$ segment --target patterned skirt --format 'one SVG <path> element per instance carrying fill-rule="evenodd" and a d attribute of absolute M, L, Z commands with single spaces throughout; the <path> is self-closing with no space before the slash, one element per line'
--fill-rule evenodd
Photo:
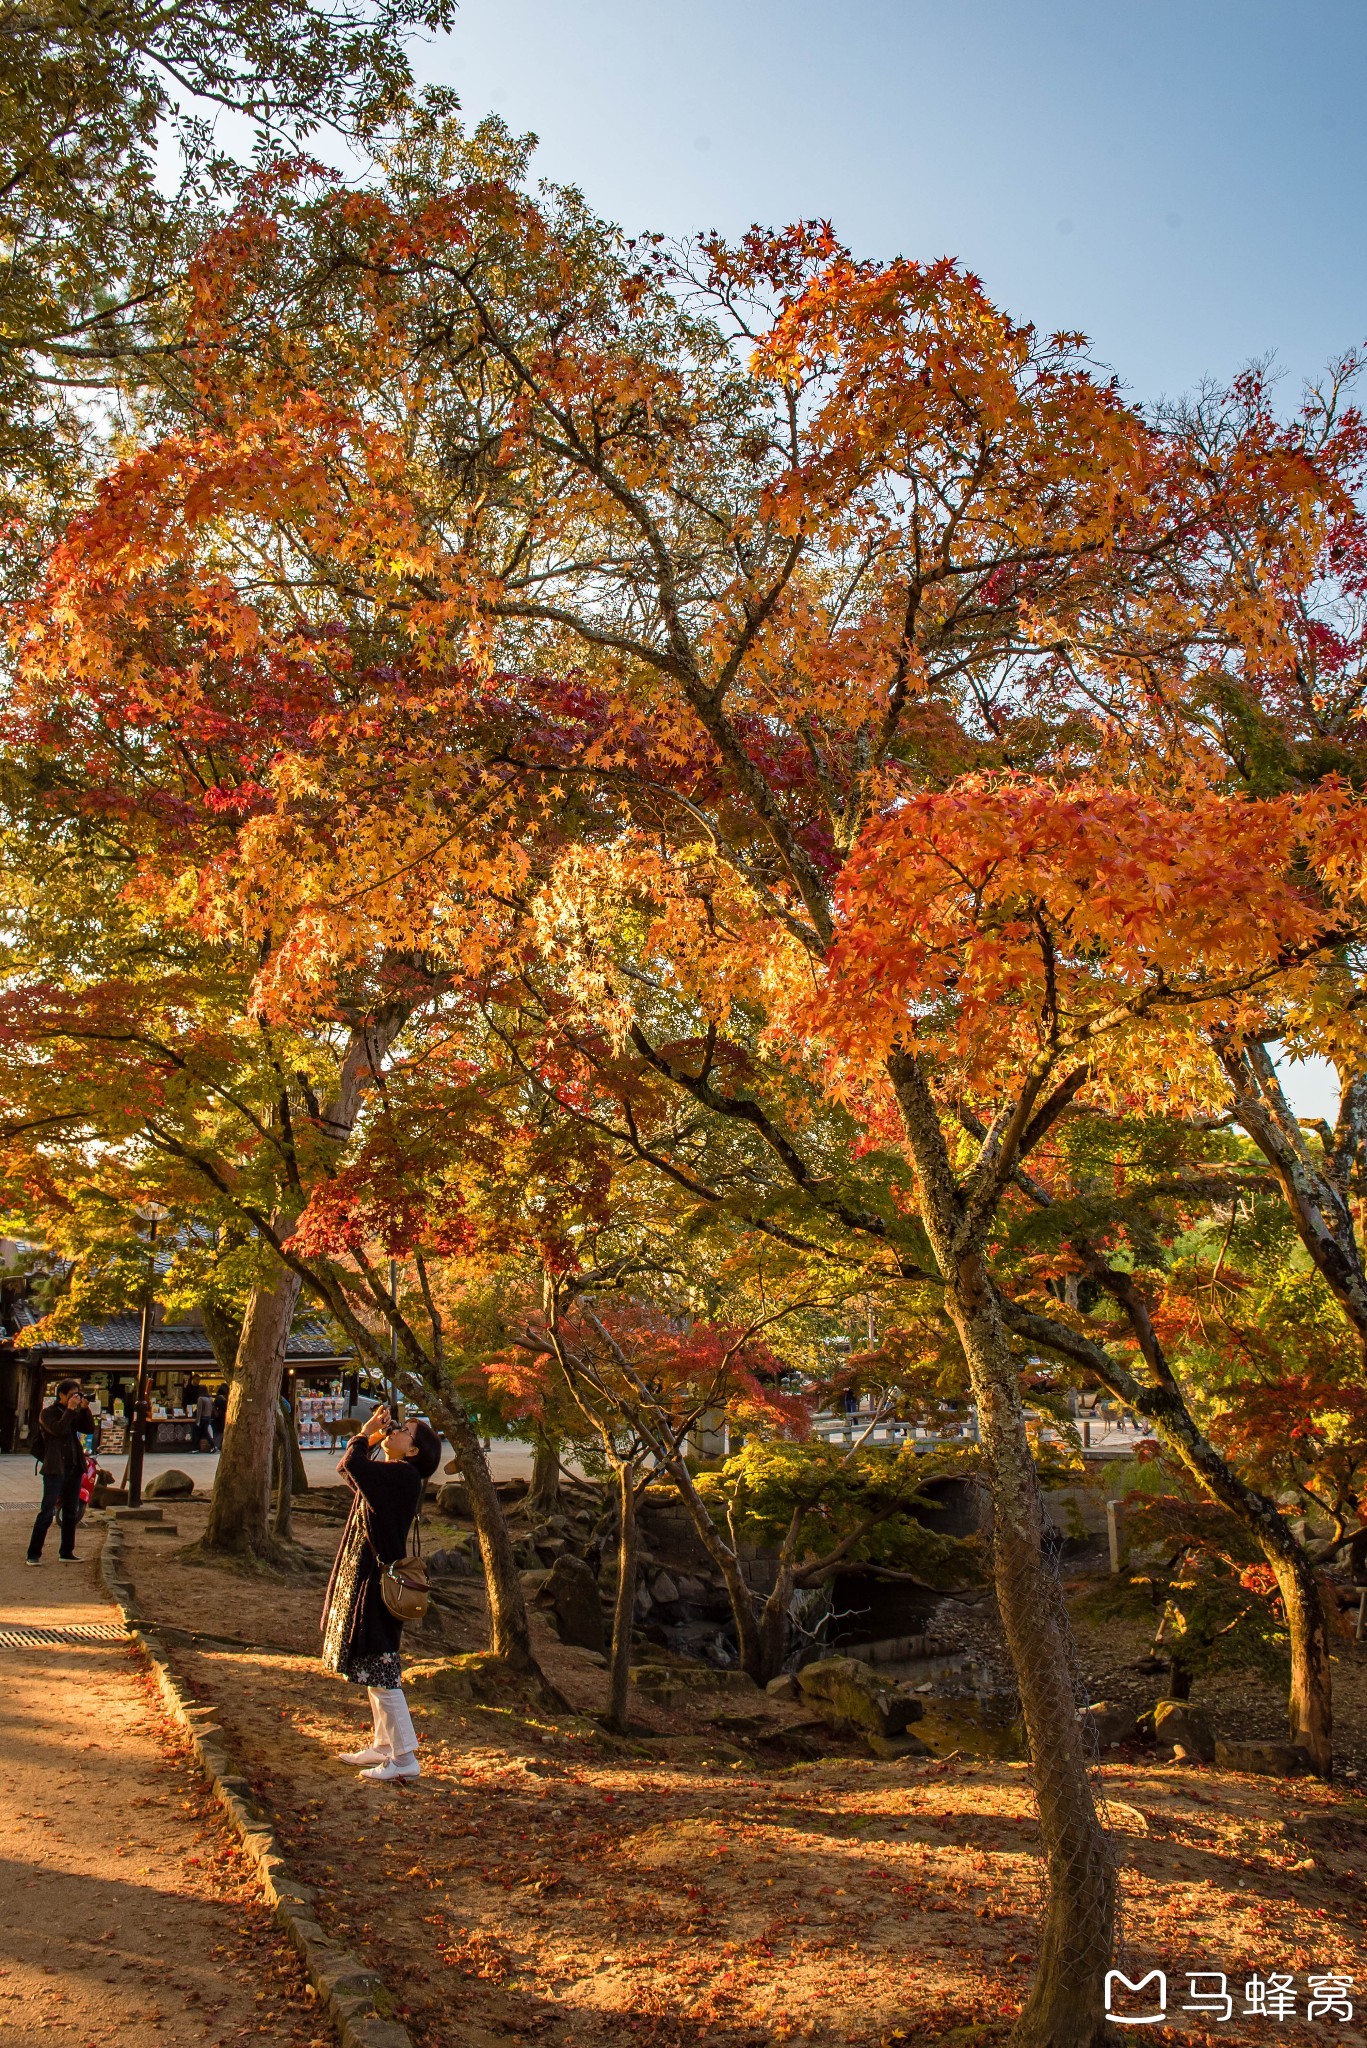
<path fill-rule="evenodd" d="M 353 1515 L 347 1527 L 338 1560 L 323 1638 L 322 1657 L 324 1668 L 334 1671 L 353 1684 L 381 1690 L 398 1687 L 403 1682 L 399 1652 L 368 1652 L 348 1648 L 354 1615 L 362 1586 L 362 1564 L 367 1546 L 362 1517 Z"/>

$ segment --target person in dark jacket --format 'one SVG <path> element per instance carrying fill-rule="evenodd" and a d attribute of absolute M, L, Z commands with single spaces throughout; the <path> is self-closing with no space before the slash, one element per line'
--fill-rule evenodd
<path fill-rule="evenodd" d="M 402 1624 L 384 1604 L 381 1586 L 382 1569 L 406 1555 L 410 1530 L 421 1501 L 423 1485 L 440 1464 L 441 1440 L 426 1422 L 416 1419 L 396 1427 L 385 1407 L 372 1414 L 363 1433 L 354 1436 L 337 1468 L 355 1495 L 334 1565 L 322 1619 L 324 1667 L 369 1690 L 374 1739 L 368 1748 L 343 1754 L 340 1760 L 360 1766 L 364 1777 L 385 1781 L 418 1778 L 417 1739 L 402 1689 L 400 1650 Z M 372 1455 L 383 1442 L 383 1459 Z"/>
<path fill-rule="evenodd" d="M 96 1425 L 78 1380 L 66 1379 L 58 1384 L 55 1401 L 39 1414 L 39 1452 L 43 1481 L 42 1501 L 30 1538 L 26 1562 L 33 1566 L 40 1564 L 47 1531 L 60 1509 L 59 1559 L 65 1562 L 77 1562 L 74 1545 L 85 1456 L 81 1435 L 95 1433 Z"/>

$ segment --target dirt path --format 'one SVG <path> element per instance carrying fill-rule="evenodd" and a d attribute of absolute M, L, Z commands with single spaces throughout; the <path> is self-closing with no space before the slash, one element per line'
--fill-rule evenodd
<path fill-rule="evenodd" d="M 166 1627 L 174 1663 L 224 1726 L 234 1755 L 271 1811 L 295 1873 L 320 1891 L 318 1913 L 329 1935 L 380 1971 L 418 2048 L 850 2048 L 1001 2042 L 1030 1983 L 1041 1872 L 1029 1786 L 1022 1766 L 967 1759 L 890 1763 L 851 1753 L 795 1762 L 738 1730 L 640 1705 L 640 1739 L 613 1745 L 584 1716 L 603 1701 L 604 1673 L 534 1623 L 538 1654 L 576 1716 L 520 1707 L 514 1696 L 480 1708 L 445 1691 L 436 1665 L 414 1664 L 410 1698 L 423 1743 L 424 1778 L 411 1789 L 362 1784 L 335 1754 L 361 1735 L 365 1713 L 353 1691 L 321 1671 L 316 1651 L 324 1568 L 338 1533 L 311 1510 L 297 1519 L 319 1571 L 267 1582 L 207 1564 L 184 1547 L 203 1525 L 201 1504 L 176 1504 L 177 1543 L 134 1530 L 126 1554 L 143 1610 Z M 1136 1754 L 1098 1771 L 1121 1864 L 1131 1972 L 1167 1971 L 1179 2048 L 1309 2048 L 1317 2042 L 1365 2048 L 1367 1803 L 1353 1793 L 1299 1781 L 1237 1779 Z M 1243 2020 L 1243 1988 L 1253 1972 L 1291 1972 L 1303 2016 L 1311 1973 L 1339 1970 L 1355 1978 L 1353 2022 Z M 1237 1995 L 1233 2020 L 1213 2027 L 1180 2010 L 1190 1972 L 1225 1972 Z M 483 1620 L 472 1581 L 466 1645 L 482 1640 Z"/>
<path fill-rule="evenodd" d="M 0 2038 L 8 2048 L 137 2048 L 154 2043 L 183 2048 L 252 2041 L 274 2048 L 332 2048 L 331 2030 L 314 2010 L 300 1965 L 248 1881 L 246 1869 L 199 1775 L 155 1701 L 143 1664 L 126 1641 L 0 1650 L 0 1898 Z M 116 1623 L 93 1569 L 100 1532 L 84 1529 L 81 1566 L 58 1565 L 55 1528 L 42 1570 L 28 1570 L 22 1561 L 33 1511 L 7 1507 L 0 1515 L 0 1629 Z"/>

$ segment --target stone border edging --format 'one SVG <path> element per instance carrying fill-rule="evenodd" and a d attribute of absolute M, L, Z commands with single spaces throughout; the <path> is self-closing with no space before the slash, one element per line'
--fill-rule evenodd
<path fill-rule="evenodd" d="M 135 1641 L 149 1661 L 168 1712 L 187 1737 L 203 1773 L 236 1832 L 277 1918 L 300 1954 L 318 1998 L 336 2023 L 342 2048 L 414 2048 L 408 2029 L 383 2015 L 389 1996 L 378 1974 L 330 1941 L 312 1912 L 318 1893 L 291 1876 L 267 1812 L 256 1802 L 247 1779 L 236 1773 L 220 1727 L 209 1708 L 196 1704 L 172 1668 L 152 1628 L 142 1619 L 123 1562 L 123 1530 L 112 1519 L 107 1525 L 99 1562 L 103 1582 Z"/>

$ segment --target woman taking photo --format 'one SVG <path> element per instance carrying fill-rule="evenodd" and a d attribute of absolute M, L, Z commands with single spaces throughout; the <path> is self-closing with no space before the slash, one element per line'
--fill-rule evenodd
<path fill-rule="evenodd" d="M 381 1584 L 384 1568 L 404 1558 L 425 1482 L 440 1464 L 441 1441 L 429 1424 L 417 1418 L 396 1427 L 383 1406 L 352 1441 L 337 1468 L 355 1494 L 329 1585 L 322 1621 L 324 1666 L 368 1690 L 373 1722 L 372 1746 L 342 1755 L 341 1760 L 362 1767 L 362 1776 L 383 1781 L 415 1779 L 420 1775 L 416 1736 L 401 1685 L 400 1650 L 402 1623 L 385 1604 Z M 383 1459 L 375 1459 L 372 1452 L 382 1442 Z"/>

